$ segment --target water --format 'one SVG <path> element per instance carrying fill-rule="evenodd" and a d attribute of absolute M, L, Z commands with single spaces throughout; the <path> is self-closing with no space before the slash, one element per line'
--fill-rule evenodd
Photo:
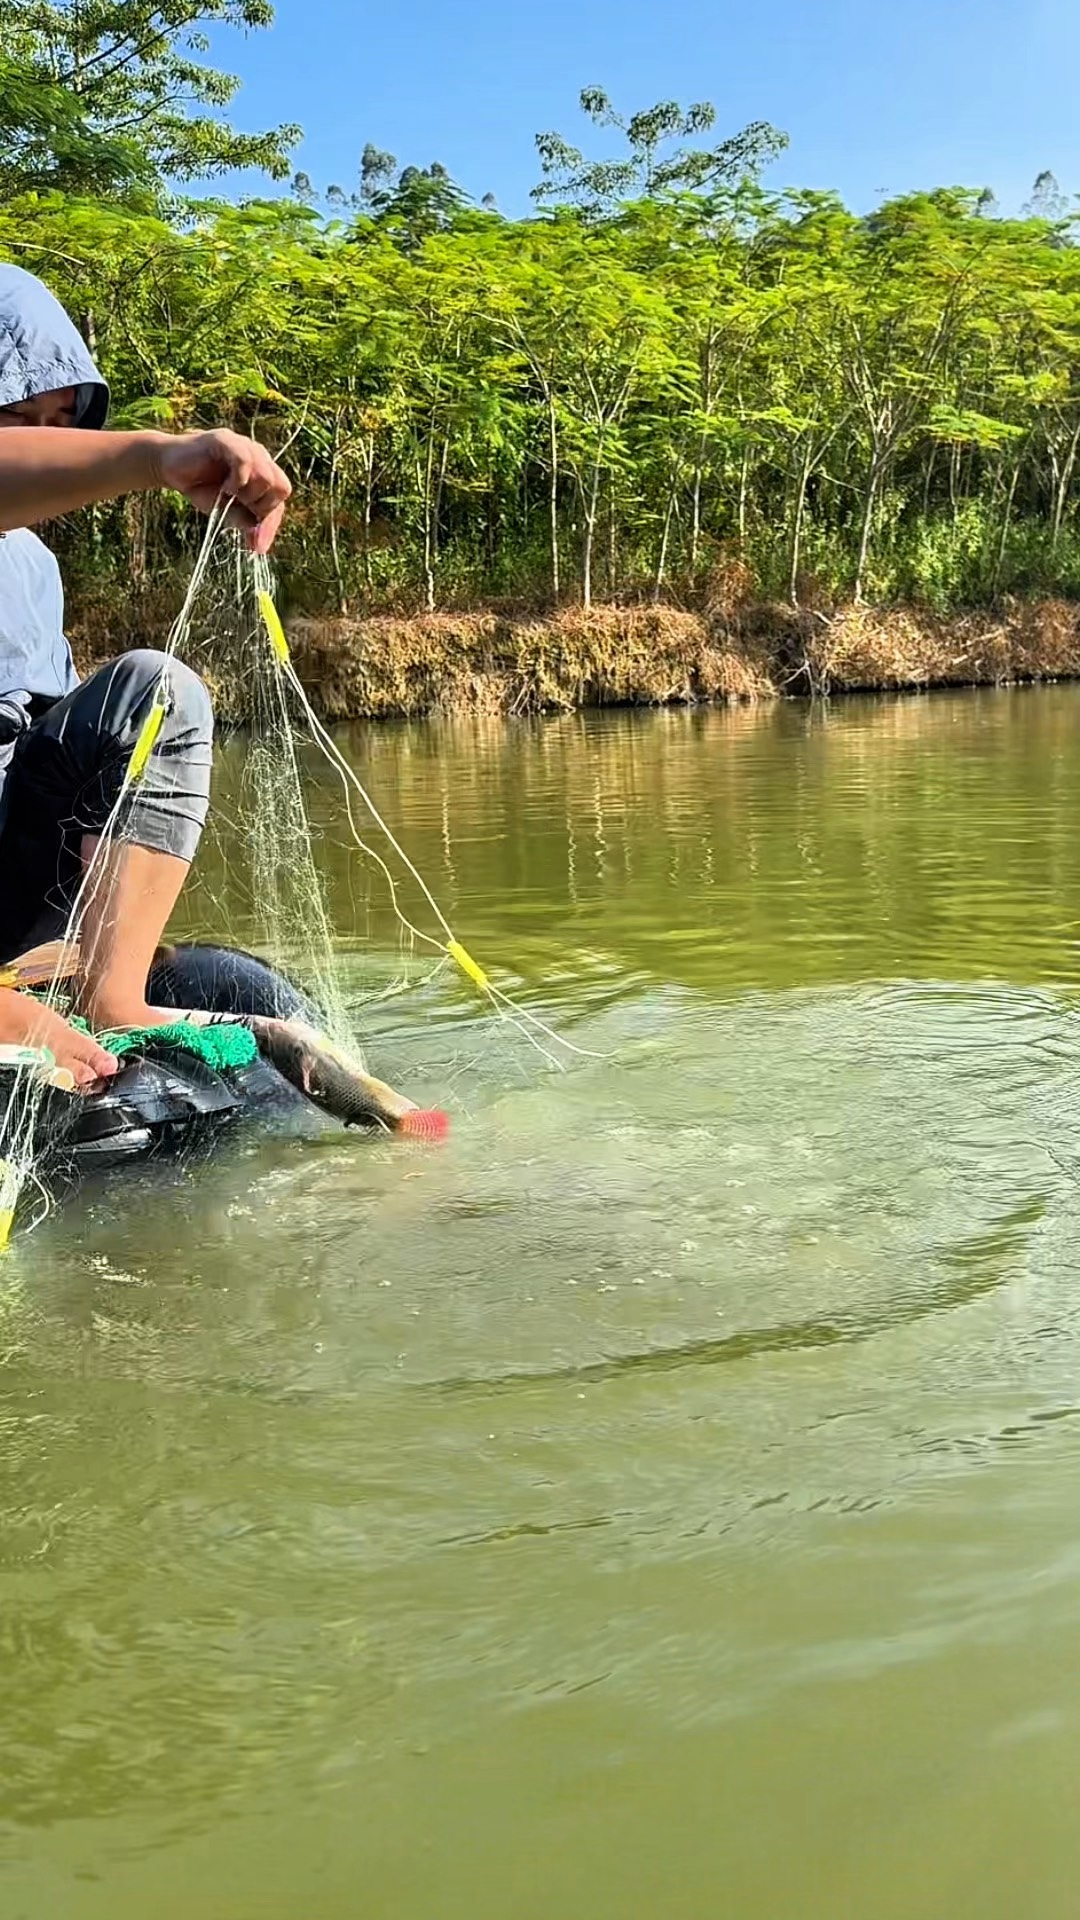
<path fill-rule="evenodd" d="M 555 1077 L 447 974 L 365 1011 L 372 1061 L 391 1080 L 452 1107 L 452 1145 L 438 1155 L 336 1135 L 239 1143 L 212 1166 L 107 1190 L 14 1248 L 0 1305 L 0 1645 L 0 1907 L 7 1920 L 354 1920 L 701 1920 L 704 1915 L 1073 1916 L 1080 1862 L 1071 1788 L 1080 1754 L 1080 1294 L 1079 689 L 758 711 L 566 718 L 522 728 L 357 732 L 349 746 L 473 950 L 579 1045 L 607 1054 Z M 399 944 L 381 892 L 344 853 L 332 790 L 313 787 L 353 999 L 396 972 Z M 210 855 L 191 908 L 204 927 L 247 924 L 238 881 Z"/>

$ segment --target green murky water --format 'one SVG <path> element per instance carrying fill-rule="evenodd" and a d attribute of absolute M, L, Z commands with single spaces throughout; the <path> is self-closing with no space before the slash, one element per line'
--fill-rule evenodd
<path fill-rule="evenodd" d="M 239 1143 L 209 1168 L 107 1191 L 17 1246 L 4 1271 L 0 1382 L 0 1907 L 6 1920 L 554 1920 L 705 1920 L 705 1916 L 1073 1916 L 1080 1869 L 1073 1786 L 1080 1755 L 1080 992 L 1080 689 L 756 712 L 566 718 L 522 729 L 357 733 L 351 748 L 471 946 L 574 1040 L 609 1056 L 554 1077 L 446 975 L 368 1011 L 372 1061 L 390 1078 L 452 1107 L 455 1136 L 436 1156 L 346 1137 Z M 381 893 L 346 859 L 331 792 L 315 793 L 350 993 L 386 980 L 398 948 Z M 209 923 L 230 881 L 208 861 L 194 908 Z"/>

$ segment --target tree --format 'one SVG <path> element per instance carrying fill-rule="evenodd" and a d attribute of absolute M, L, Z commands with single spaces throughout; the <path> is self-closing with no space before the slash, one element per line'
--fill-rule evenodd
<path fill-rule="evenodd" d="M 1050 169 L 1042 169 L 1034 181 L 1031 197 L 1023 209 L 1024 218 L 1044 220 L 1053 223 L 1062 220 L 1068 212 L 1069 203 L 1061 191 L 1055 175 Z"/>
<path fill-rule="evenodd" d="M 453 180 L 447 168 L 436 160 L 427 167 L 409 165 L 399 170 L 397 157 L 368 142 L 362 152 L 357 189 L 350 192 L 337 183 L 326 189 L 326 204 L 336 215 L 351 212 L 357 216 L 357 230 L 361 238 L 374 227 L 389 234 L 402 251 L 413 251 L 428 237 L 447 230 L 473 205 L 469 195 Z M 318 197 L 308 174 L 296 174 L 293 183 L 293 192 L 312 204 Z M 493 196 L 486 195 L 482 204 L 486 212 L 495 211 Z"/>
<path fill-rule="evenodd" d="M 907 441 L 926 420 L 947 376 L 949 357 L 982 290 L 967 230 L 977 219 L 977 205 L 953 194 L 912 195 L 886 206 L 864 223 L 844 215 L 835 230 L 841 247 L 838 272 L 830 277 L 825 323 L 833 350 L 838 352 L 858 437 L 865 448 L 865 467 L 860 486 L 862 501 L 853 579 L 855 601 L 863 598 L 875 520 L 885 488 Z M 991 244 L 992 228 L 979 224 L 980 247 Z"/>
<path fill-rule="evenodd" d="M 177 201 L 158 191 L 131 136 L 105 131 L 59 83 L 43 103 L 5 52 L 17 84 L 3 92 L 0 113 L 24 132 L 7 147 L 8 198 L 0 200 L 0 253 L 42 274 L 90 333 L 112 386 L 117 423 L 182 427 L 218 421 L 257 431 L 285 454 L 299 484 L 279 552 L 289 597 L 312 612 L 642 596 L 721 605 L 730 580 L 770 597 L 925 599 L 940 608 L 1030 589 L 1080 594 L 1080 255 L 1067 220 L 991 218 L 978 191 L 908 195 L 860 219 L 829 193 L 768 194 L 759 182 L 714 180 L 692 192 L 663 169 L 689 135 L 637 130 L 649 190 L 595 214 L 572 206 L 512 221 L 470 204 L 442 166 L 405 170 L 374 146 L 365 149 L 356 194 L 328 207 L 302 178 L 277 199 Z M 97 604 L 156 581 L 194 534 L 181 506 L 149 497 L 53 529 L 74 575 L 92 579 Z M 93 186 L 75 195 L 54 186 L 52 168 Z"/>
<path fill-rule="evenodd" d="M 275 178 L 287 178 L 289 150 L 299 138 L 299 129 L 290 125 L 262 134 L 238 133 L 220 116 L 238 91 L 238 79 L 205 64 L 206 28 L 223 24 L 248 30 L 269 26 L 274 16 L 270 0 L 6 0 L 0 14 L 0 74 L 5 82 L 0 122 L 8 143 L 5 162 L 9 191 L 52 186 L 74 194 L 122 192 L 134 182 L 151 178 L 181 182 L 217 177 L 239 168 L 260 168 Z"/>
<path fill-rule="evenodd" d="M 0 192 L 6 199 L 27 191 L 48 192 L 63 181 L 75 192 L 105 197 L 128 193 L 138 186 L 152 186 L 153 170 L 142 147 L 131 137 L 102 132 L 93 123 L 76 96 L 62 86 L 29 75 L 24 67 L 0 53 Z"/>
<path fill-rule="evenodd" d="M 787 145 L 787 137 L 763 121 L 750 124 L 740 132 L 711 147 L 690 148 L 680 145 L 666 152 L 671 141 L 684 141 L 714 128 L 715 108 L 705 101 L 684 110 L 675 102 L 662 102 L 627 119 L 618 114 L 603 90 L 592 86 L 582 91 L 579 105 L 596 128 L 614 127 L 625 134 L 630 151 L 619 160 L 591 161 L 554 131 L 535 136 L 544 176 L 531 195 L 540 204 L 576 205 L 592 217 L 611 212 L 622 201 L 680 191 L 699 191 L 757 173 Z"/>
<path fill-rule="evenodd" d="M 367 142 L 361 157 L 359 198 L 363 204 L 374 207 L 378 206 L 381 195 L 389 191 L 398 165 L 396 157 L 387 151 L 376 148 L 372 142 Z"/>
<path fill-rule="evenodd" d="M 379 210 L 385 224 L 406 236 L 411 246 L 431 234 L 445 230 L 468 202 L 468 196 L 452 179 L 446 167 L 437 161 L 426 168 L 409 166 L 402 170 L 396 185 L 381 201 Z"/>
<path fill-rule="evenodd" d="M 525 247 L 504 235 L 499 266 L 487 280 L 483 296 L 507 341 L 521 357 L 542 398 L 549 450 L 552 589 L 557 598 L 560 584 L 557 516 L 559 472 L 572 477 L 583 525 L 581 547 L 581 592 L 586 608 L 593 599 L 597 537 L 604 489 L 613 512 L 617 477 L 629 461 L 625 427 L 630 410 L 662 386 L 672 367 L 670 315 L 665 294 L 622 257 L 616 235 L 592 235 L 575 222 L 559 221 L 532 226 Z"/>

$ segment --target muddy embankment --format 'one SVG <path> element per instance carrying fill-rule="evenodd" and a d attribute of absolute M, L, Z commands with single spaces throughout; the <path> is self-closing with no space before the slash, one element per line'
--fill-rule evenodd
<path fill-rule="evenodd" d="M 1080 678 L 1080 604 L 1046 599 L 945 616 L 909 609 L 842 608 L 826 612 L 755 603 L 720 615 L 649 606 L 565 609 L 548 618 L 481 613 L 296 619 L 288 623 L 295 664 L 317 705 L 326 718 L 412 717 L 435 713 L 523 714 L 591 706 L 758 700 L 772 697 Z M 126 645 L 156 643 L 159 633 L 103 632 L 89 611 L 73 628 L 76 655 L 84 671 Z"/>

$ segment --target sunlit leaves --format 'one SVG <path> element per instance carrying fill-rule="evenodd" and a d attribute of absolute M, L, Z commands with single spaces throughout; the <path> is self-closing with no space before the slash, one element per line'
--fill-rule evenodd
<path fill-rule="evenodd" d="M 222 116 L 240 84 L 235 77 L 206 64 L 207 26 L 266 27 L 274 17 L 269 0 L 5 0 L 0 12 L 0 180 L 10 192 L 52 186 L 76 193 L 120 193 L 161 180 L 181 182 L 216 177 L 239 168 L 257 168 L 283 179 L 300 130 L 290 126 L 259 134 L 238 133 Z"/>

